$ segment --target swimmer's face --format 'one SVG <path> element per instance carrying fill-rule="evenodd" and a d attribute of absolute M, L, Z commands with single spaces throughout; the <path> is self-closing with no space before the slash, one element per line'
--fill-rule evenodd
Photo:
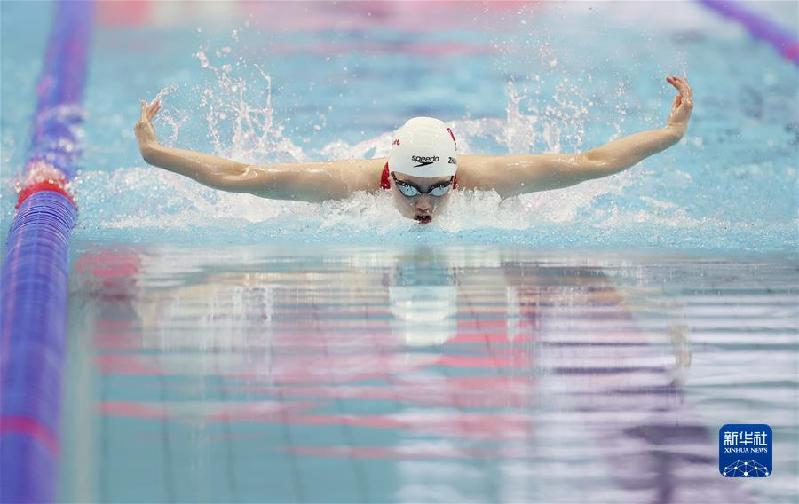
<path fill-rule="evenodd" d="M 427 224 L 444 210 L 453 191 L 453 177 L 413 177 L 397 172 L 392 172 L 392 196 L 394 204 L 403 216 L 413 219 L 422 224 Z M 416 196 L 406 196 L 410 194 L 416 193 Z"/>

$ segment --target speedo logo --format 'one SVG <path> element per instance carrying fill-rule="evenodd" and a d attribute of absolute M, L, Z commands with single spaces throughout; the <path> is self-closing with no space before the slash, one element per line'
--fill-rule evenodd
<path fill-rule="evenodd" d="M 416 168 L 426 166 L 434 162 L 438 162 L 440 158 L 437 156 L 423 156 L 413 155 L 411 159 L 415 162 L 420 163 L 413 168 Z"/>

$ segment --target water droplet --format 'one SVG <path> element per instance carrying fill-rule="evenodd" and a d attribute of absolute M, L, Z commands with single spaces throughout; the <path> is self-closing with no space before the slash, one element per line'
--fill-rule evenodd
<path fill-rule="evenodd" d="M 199 52 L 195 53 L 195 57 L 199 60 L 202 68 L 207 68 L 210 66 L 207 57 L 203 51 L 197 51 Z"/>

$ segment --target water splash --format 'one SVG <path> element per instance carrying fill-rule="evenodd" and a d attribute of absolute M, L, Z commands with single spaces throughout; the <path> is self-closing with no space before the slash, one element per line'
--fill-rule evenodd
<path fill-rule="evenodd" d="M 163 104 L 163 109 L 159 113 L 154 120 L 155 125 L 164 124 L 169 128 L 169 133 L 164 143 L 168 145 L 173 145 L 177 142 L 182 126 L 188 121 L 189 117 L 185 111 L 182 111 L 168 105 L 170 103 L 165 98 L 177 92 L 179 87 L 173 84 L 163 88 L 152 98 L 151 102 L 159 101 Z"/>
<path fill-rule="evenodd" d="M 317 204 L 266 200 L 245 194 L 230 194 L 209 189 L 193 181 L 154 168 L 124 167 L 109 173 L 87 173 L 80 206 L 84 213 L 97 212 L 101 217 L 80 224 L 93 235 L 139 239 L 149 233 L 163 240 L 164 230 L 177 240 L 206 241 L 210 244 L 294 240 L 316 243 L 403 243 L 430 240 L 431 236 L 442 242 L 470 239 L 485 243 L 519 243 L 559 247 L 572 245 L 659 246 L 734 246 L 761 243 L 780 244 L 786 223 L 739 222 L 725 216 L 711 217 L 690 203 L 670 201 L 676 192 L 685 191 L 692 186 L 691 167 L 677 165 L 671 152 L 614 177 L 590 181 L 562 190 L 530 194 L 503 201 L 494 192 L 465 192 L 456 194 L 443 218 L 424 228 L 400 216 L 385 193 L 357 194 L 347 200 Z M 554 44 L 543 44 L 538 55 L 540 66 L 527 75 L 509 74 L 506 83 L 505 115 L 449 122 L 458 137 L 459 153 L 498 153 L 574 152 L 598 145 L 594 130 L 608 136 L 620 136 L 626 121 L 636 122 L 636 81 L 612 76 L 603 83 L 592 83 L 590 73 L 569 67 L 573 59 Z M 269 68 L 246 62 L 238 45 L 246 36 L 236 33 L 229 42 L 199 49 L 193 54 L 209 82 L 194 88 L 206 119 L 203 130 L 217 155 L 259 164 L 316 159 L 362 159 L 388 156 L 393 132 L 380 132 L 351 143 L 339 137 L 307 150 L 303 139 L 289 138 L 284 125 L 290 122 L 275 113 L 275 87 L 281 84 L 273 80 Z M 171 127 L 168 142 L 176 143 L 186 118 L 195 113 L 189 106 L 177 111 L 166 107 L 158 119 Z M 309 119 L 305 126 L 329 135 L 323 107 L 317 118 Z M 158 93 L 159 98 L 188 90 L 169 85 Z M 779 176 L 746 170 L 749 177 Z M 788 241 L 795 244 L 796 219 Z"/>
<path fill-rule="evenodd" d="M 216 61 L 212 62 L 204 48 L 194 53 L 201 66 L 211 72 L 214 78 L 210 86 L 201 90 L 201 106 L 205 111 L 209 138 L 216 154 L 249 162 L 290 162 L 305 161 L 307 157 L 301 148 L 284 135 L 284 128 L 275 118 L 272 100 L 273 85 L 271 76 L 258 65 L 248 63 L 242 58 L 233 58 L 236 51 L 227 46 L 215 53 Z M 234 34 L 234 41 L 240 37 L 237 30 Z"/>
<path fill-rule="evenodd" d="M 524 232 L 540 226 L 583 225 L 603 230 L 624 227 L 627 221 L 645 225 L 649 217 L 676 226 L 691 220 L 678 208 L 653 200 L 654 213 L 636 209 L 634 214 L 617 206 L 613 199 L 635 182 L 635 175 L 627 171 L 610 179 L 593 180 L 568 189 L 525 195 L 504 201 L 494 192 L 460 192 L 453 197 L 447 212 L 431 226 L 423 228 L 400 216 L 385 193 L 359 193 L 344 201 L 331 201 L 320 204 L 266 200 L 252 195 L 223 193 L 170 173 L 149 168 L 125 168 L 110 173 L 93 172 L 82 179 L 84 195 L 103 195 L 103 187 L 119 188 L 113 206 L 103 199 L 82 202 L 83 208 L 108 213 L 98 223 L 98 230 L 169 230 L 191 234 L 201 230 L 212 242 L 223 227 L 226 233 L 240 230 L 239 239 L 248 243 L 252 225 L 262 226 L 263 233 L 284 239 L 292 235 L 325 243 L 335 236 L 370 235 L 379 240 L 387 236 L 423 237 L 432 232 L 443 232 L 455 237 L 460 233 L 486 230 Z M 195 54 L 201 65 L 213 73 L 213 84 L 200 95 L 217 155 L 254 162 L 271 162 L 281 152 L 291 161 L 307 160 L 307 154 L 283 134 L 283 129 L 274 116 L 271 77 L 254 64 L 266 92 L 255 101 L 247 92 L 246 65 L 212 64 L 204 50 Z M 486 144 L 501 152 L 559 151 L 565 146 L 574 151 L 580 147 L 587 113 L 586 98 L 566 82 L 559 86 L 556 101 L 562 108 L 546 105 L 542 111 L 522 104 L 537 92 L 536 86 L 519 86 L 511 82 L 507 85 L 508 97 L 505 117 L 454 121 L 449 124 L 456 131 L 460 153 L 479 153 Z M 350 159 L 388 156 L 393 132 L 389 131 L 353 144 L 337 139 L 323 146 L 318 152 L 327 159 Z M 173 85 L 160 91 L 157 97 L 165 97 L 177 90 Z M 147 201 L 132 195 L 148 194 Z M 229 52 L 219 52 L 223 59 Z"/>

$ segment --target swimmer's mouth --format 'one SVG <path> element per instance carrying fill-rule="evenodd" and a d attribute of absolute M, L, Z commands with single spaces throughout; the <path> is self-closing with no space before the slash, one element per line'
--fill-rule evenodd
<path fill-rule="evenodd" d="M 432 221 L 432 217 L 428 215 L 416 215 L 415 220 L 421 224 L 428 224 Z"/>

